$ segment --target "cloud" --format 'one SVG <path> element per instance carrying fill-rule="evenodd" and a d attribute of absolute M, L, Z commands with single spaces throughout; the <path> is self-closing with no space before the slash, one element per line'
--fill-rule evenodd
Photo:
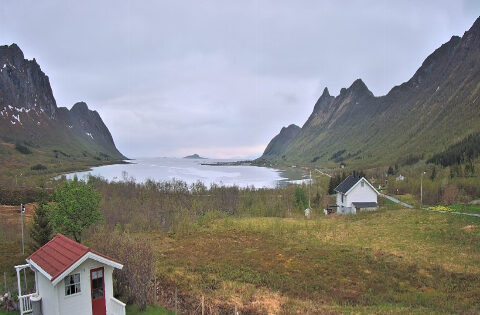
<path fill-rule="evenodd" d="M 35 57 L 49 77 L 58 106 L 69 106 L 82 99 L 99 112 L 110 130 L 120 150 L 129 157 L 144 156 L 179 156 L 195 153 L 216 157 L 225 157 L 258 155 L 281 127 L 293 123 L 303 125 L 325 85 L 334 95 L 358 78 L 362 78 L 375 95 L 383 95 L 391 88 L 409 79 L 427 55 L 454 35 L 462 35 L 473 23 L 479 8 L 477 1 L 404 1 L 395 3 L 380 1 L 222 1 L 100 1 L 31 0 L 27 1 L 3 1 L 0 7 L 0 40 L 5 44 L 17 42 L 29 59 Z"/>

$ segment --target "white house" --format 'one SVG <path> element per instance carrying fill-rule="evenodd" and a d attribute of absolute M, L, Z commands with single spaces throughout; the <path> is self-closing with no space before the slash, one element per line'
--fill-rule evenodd
<path fill-rule="evenodd" d="M 119 262 L 72 240 L 61 234 L 57 234 L 52 240 L 39 249 L 26 259 L 27 265 L 16 266 L 19 295 L 19 306 L 21 314 L 36 312 L 39 305 L 43 315 L 61 315 L 65 314 L 74 315 L 99 315 L 114 314 L 125 315 L 125 304 L 114 298 L 112 276 L 114 268 L 122 269 L 123 265 Z M 21 278 L 20 271 L 25 268 L 31 268 L 35 274 L 35 293 L 22 295 L 21 288 Z"/>
<path fill-rule="evenodd" d="M 380 193 L 363 177 L 357 177 L 350 175 L 335 188 L 336 194 L 337 213 L 347 214 L 352 213 L 356 213 L 361 210 L 373 210 L 378 208 L 377 197 Z"/>

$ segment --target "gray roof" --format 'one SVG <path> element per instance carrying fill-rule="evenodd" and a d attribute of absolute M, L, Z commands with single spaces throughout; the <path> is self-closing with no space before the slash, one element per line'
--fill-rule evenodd
<path fill-rule="evenodd" d="M 351 189 L 361 178 L 362 177 L 358 177 L 350 175 L 347 178 L 339 184 L 334 190 L 338 192 L 345 193 Z"/>
<path fill-rule="evenodd" d="M 356 208 L 373 208 L 378 207 L 378 204 L 375 202 L 352 202 L 352 205 Z"/>

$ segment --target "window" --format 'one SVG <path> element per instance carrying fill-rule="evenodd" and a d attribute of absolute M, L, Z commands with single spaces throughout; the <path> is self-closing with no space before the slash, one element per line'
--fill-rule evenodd
<path fill-rule="evenodd" d="M 65 294 L 66 296 L 74 294 L 81 292 L 80 283 L 80 272 L 76 274 L 70 275 L 65 278 Z"/>
<path fill-rule="evenodd" d="M 344 200 L 344 196 L 342 192 L 341 197 L 341 201 L 343 204 Z"/>
<path fill-rule="evenodd" d="M 361 187 L 364 187 L 364 181 L 361 182 Z"/>

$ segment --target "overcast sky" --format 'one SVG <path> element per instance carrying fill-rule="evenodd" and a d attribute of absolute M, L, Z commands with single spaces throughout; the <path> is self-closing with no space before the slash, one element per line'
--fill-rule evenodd
<path fill-rule="evenodd" d="M 480 14 L 480 1 L 359 1 L 293 1 L 279 0 L 251 1 L 247 0 L 189 1 L 132 1 L 0 0 L 0 45 L 17 43 L 28 59 L 36 58 L 42 69 L 49 77 L 58 106 L 71 107 L 76 101 L 85 101 L 91 109 L 97 110 L 110 130 L 120 151 L 129 157 L 162 156 L 181 156 L 194 153 L 221 158 L 258 156 L 281 127 L 293 123 L 303 125 L 324 87 L 328 87 L 332 95 L 337 95 L 342 87 L 348 87 L 356 78 L 361 78 L 375 95 L 384 95 L 394 86 L 408 80 L 426 57 L 453 35 L 462 36 Z"/>

